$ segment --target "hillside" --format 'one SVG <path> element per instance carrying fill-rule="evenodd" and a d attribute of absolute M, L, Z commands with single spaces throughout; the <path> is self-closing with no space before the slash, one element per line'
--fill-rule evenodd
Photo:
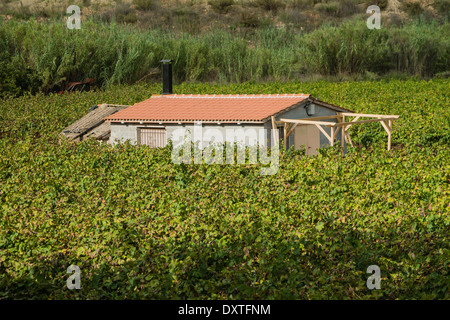
<path fill-rule="evenodd" d="M 82 8 L 84 17 L 93 17 L 102 21 L 110 21 L 115 20 L 119 22 L 177 31 L 200 32 L 218 27 L 225 28 L 255 28 L 271 26 L 292 28 L 301 30 L 310 31 L 324 24 L 337 24 L 356 17 L 367 17 L 366 10 L 369 5 L 378 5 L 382 11 L 382 17 L 384 25 L 397 25 L 408 22 L 422 16 L 428 19 L 443 20 L 448 19 L 450 8 L 448 0 L 174 0 L 126 0 L 118 1 L 104 0 L 100 1 L 86 0 L 67 1 L 45 0 L 1 0 L 1 10 L 5 16 L 25 19 L 32 16 L 44 18 L 58 17 L 63 16 L 69 4 L 77 4 Z"/>

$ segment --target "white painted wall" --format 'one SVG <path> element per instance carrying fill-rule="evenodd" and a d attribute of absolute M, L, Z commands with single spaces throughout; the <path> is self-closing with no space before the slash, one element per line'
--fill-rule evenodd
<path fill-rule="evenodd" d="M 190 132 L 193 142 L 200 141 L 206 145 L 211 141 L 222 142 L 240 142 L 250 146 L 257 144 L 267 145 L 267 138 L 268 134 L 264 129 L 264 124 L 259 124 L 255 125 L 249 124 L 238 125 L 232 124 L 225 124 L 217 125 L 205 124 L 201 126 L 188 124 L 184 125 L 169 124 L 165 125 L 135 124 L 129 124 L 111 123 L 111 130 L 110 143 L 114 144 L 118 142 L 124 142 L 128 139 L 133 144 L 137 143 L 137 128 L 155 127 L 162 128 L 166 128 L 167 132 L 167 138 L 180 143 L 183 141 L 183 137 Z"/>
<path fill-rule="evenodd" d="M 271 133 L 270 131 L 272 127 L 271 120 L 263 124 L 244 124 L 240 125 L 232 124 L 214 124 L 204 123 L 202 126 L 202 143 L 207 144 L 213 135 L 222 135 L 223 141 L 233 141 L 233 136 L 227 130 L 235 133 L 238 137 L 237 141 L 246 142 L 246 145 L 254 145 L 258 140 L 263 141 L 264 145 L 270 146 Z M 167 132 L 167 138 L 170 139 L 175 135 L 179 136 L 180 132 L 184 132 L 188 130 L 194 134 L 194 141 L 200 141 L 199 135 L 194 133 L 194 125 L 190 124 L 183 125 L 173 124 L 160 125 L 140 124 L 131 124 L 111 123 L 111 130 L 110 143 L 114 145 L 116 140 L 123 142 L 128 140 L 132 143 L 137 143 L 137 128 L 153 127 L 158 128 L 166 128 Z M 319 105 L 314 105 L 315 112 L 313 116 L 308 116 L 303 104 L 299 104 L 298 106 L 276 117 L 276 121 L 281 118 L 298 119 L 316 117 L 322 116 L 335 115 L 337 112 Z M 330 145 L 328 139 L 321 133 L 320 136 L 320 147 Z M 288 148 L 294 144 L 294 134 L 291 134 L 288 139 Z M 266 129 L 266 132 L 259 133 L 258 129 Z M 336 141 L 341 139 L 339 131 L 336 138 Z M 324 128 L 330 135 L 331 128 Z M 335 122 L 338 120 L 332 119 L 327 119 L 327 121 Z M 255 132 L 257 137 L 255 140 Z M 261 136 L 265 135 L 265 139 Z"/>

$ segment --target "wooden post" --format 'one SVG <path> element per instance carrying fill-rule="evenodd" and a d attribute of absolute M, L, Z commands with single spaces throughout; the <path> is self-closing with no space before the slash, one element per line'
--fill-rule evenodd
<path fill-rule="evenodd" d="M 348 127 L 347 129 L 346 127 L 345 132 L 347 140 L 347 144 L 348 142 L 352 147 L 354 146 L 351 139 L 350 135 L 348 131 Z"/>
<path fill-rule="evenodd" d="M 329 141 L 331 144 L 331 138 L 326 131 L 321 125 L 317 124 L 315 124 L 316 126 L 324 135 Z"/>
<path fill-rule="evenodd" d="M 341 155 L 344 156 L 344 152 L 345 138 L 345 126 L 341 126 L 343 127 L 340 127 L 341 133 Z M 341 114 L 343 113 L 338 113 L 339 116 L 337 118 L 338 123 L 342 123 L 345 122 L 345 115 Z M 339 130 L 339 127 L 338 128 Z"/>
<path fill-rule="evenodd" d="M 287 145 L 287 137 L 286 139 L 287 133 L 287 124 L 285 121 L 284 126 L 284 140 L 283 138 L 284 142 L 284 147 L 286 151 Z"/>
<path fill-rule="evenodd" d="M 272 128 L 273 130 L 272 132 L 273 142 L 275 146 L 278 142 L 279 144 L 278 130 L 277 123 L 276 125 L 276 120 L 274 116 L 271 117 L 272 124 Z M 272 144 L 271 145 L 273 148 Z"/>
<path fill-rule="evenodd" d="M 391 148 L 391 142 L 392 126 L 392 120 L 388 120 L 388 124 L 387 125 L 389 129 L 388 136 L 388 143 L 387 150 L 389 151 Z"/>
<path fill-rule="evenodd" d="M 348 128 L 350 128 L 346 126 L 346 127 L 343 132 L 344 132 L 344 138 L 347 144 L 350 144 L 353 148 L 353 144 L 351 140 L 350 135 L 348 132 Z M 347 116 L 343 115 L 343 122 L 346 122 L 346 117 Z"/>
<path fill-rule="evenodd" d="M 299 123 L 295 123 L 291 125 L 289 131 L 288 130 L 287 136 L 290 136 L 291 133 L 294 132 L 295 129 L 298 124 Z"/>
<path fill-rule="evenodd" d="M 331 146 L 334 146 L 335 134 L 335 132 L 334 127 L 329 128 L 331 129 L 331 138 L 330 143 L 331 141 Z"/>

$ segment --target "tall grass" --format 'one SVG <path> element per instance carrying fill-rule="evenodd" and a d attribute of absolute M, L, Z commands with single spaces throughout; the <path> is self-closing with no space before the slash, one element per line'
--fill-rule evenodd
<path fill-rule="evenodd" d="M 417 21 L 400 28 L 395 28 L 368 29 L 364 21 L 354 22 L 349 21 L 338 27 L 326 26 L 314 31 L 298 40 L 303 41 L 304 46 L 300 47 L 299 53 L 302 59 L 308 66 L 307 70 L 323 74 L 352 73 L 362 73 L 366 71 L 381 73 L 392 71 L 403 72 L 410 75 L 431 76 L 439 72 L 449 71 L 450 67 L 450 24 L 438 25 L 434 23 L 426 23 Z"/>
<path fill-rule="evenodd" d="M 440 25 L 420 22 L 404 26 L 378 30 L 368 30 L 364 22 L 345 22 L 339 27 L 324 26 L 308 34 L 296 34 L 284 29 L 260 29 L 246 35 L 219 30 L 195 35 L 185 33 L 179 34 L 158 30 L 143 30 L 113 23 L 108 24 L 89 21 L 84 21 L 80 30 L 67 30 L 63 21 L 43 22 L 35 21 L 0 20 L 0 96 L 8 93 L 16 95 L 26 91 L 52 91 L 61 89 L 67 82 L 95 78 L 98 85 L 107 87 L 116 84 L 132 83 L 153 78 L 151 74 L 159 72 L 160 59 L 174 59 L 174 76 L 176 82 L 194 81 L 229 82 L 278 80 L 294 80 L 304 74 L 337 74 L 341 73 L 360 74 L 367 71 L 379 74 L 395 71 L 412 75 L 429 76 L 450 70 L 450 23 Z"/>

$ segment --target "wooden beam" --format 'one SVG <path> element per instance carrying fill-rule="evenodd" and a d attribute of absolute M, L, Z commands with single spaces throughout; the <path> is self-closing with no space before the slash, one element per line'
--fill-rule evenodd
<path fill-rule="evenodd" d="M 334 146 L 335 134 L 334 128 L 331 128 L 331 137 L 330 142 L 331 146 Z"/>
<path fill-rule="evenodd" d="M 348 131 L 348 127 L 344 126 L 342 131 L 341 133 L 343 141 L 347 142 L 349 144 L 353 147 L 353 143 L 352 142 Z M 337 118 L 340 123 L 346 122 L 346 116 L 342 113 L 337 113 L 342 117 L 338 118 Z M 344 146 L 343 147 L 344 149 Z"/>
<path fill-rule="evenodd" d="M 293 124 L 287 134 L 288 137 L 292 132 L 293 132 L 295 128 L 298 124 L 296 123 L 294 124 Z"/>
<path fill-rule="evenodd" d="M 295 119 L 291 119 L 294 120 L 305 120 L 309 121 L 311 120 L 313 121 L 327 119 L 331 119 L 339 117 L 339 115 L 331 115 L 333 116 L 329 116 L 313 117 L 309 118 Z"/>
<path fill-rule="evenodd" d="M 369 114 L 351 113 L 341 113 L 342 115 L 347 116 L 351 116 L 368 117 L 373 117 L 390 118 L 395 118 L 395 119 L 399 118 L 399 115 L 385 115 Z"/>
<path fill-rule="evenodd" d="M 315 124 L 318 129 L 323 133 L 325 137 L 329 140 L 329 141 L 331 145 L 331 138 L 322 126 L 318 124 Z"/>
<path fill-rule="evenodd" d="M 289 119 L 288 119 L 279 119 L 283 122 L 288 123 L 296 123 L 301 125 L 308 124 L 312 124 L 327 125 L 331 125 L 331 126 L 335 124 L 335 122 L 316 121 L 305 120 Z"/>
<path fill-rule="evenodd" d="M 338 126 L 335 130 L 335 134 L 334 132 L 336 138 L 337 135 L 337 131 L 338 132 L 340 128 Z"/>
<path fill-rule="evenodd" d="M 360 117 L 361 116 L 358 116 L 354 118 L 351 122 L 353 122 L 357 121 Z M 348 131 L 348 129 L 353 125 L 349 125 L 349 127 L 348 125 L 346 130 Z"/>
<path fill-rule="evenodd" d="M 283 127 L 284 133 L 284 140 L 283 138 L 284 145 L 285 150 L 287 147 L 287 137 L 286 139 L 287 133 L 287 127 L 288 123 L 284 123 L 284 129 Z"/>
<path fill-rule="evenodd" d="M 345 117 L 340 114 L 342 113 L 337 113 L 337 114 L 336 118 L 338 123 L 346 122 L 342 119 Z"/>
<path fill-rule="evenodd" d="M 388 122 L 387 127 L 389 128 L 388 137 L 388 143 L 387 150 L 389 151 L 391 148 L 391 143 L 392 127 L 392 120 L 388 120 Z"/>
<path fill-rule="evenodd" d="M 292 123 L 288 123 L 287 126 L 287 131 L 288 133 L 291 128 L 292 128 L 293 124 Z M 286 135 L 289 136 L 289 134 Z"/>
<path fill-rule="evenodd" d="M 388 128 L 386 123 L 384 122 L 386 121 L 382 121 L 380 122 L 383 127 L 384 127 L 385 131 L 389 134 L 389 128 Z M 378 118 L 381 119 L 383 118 Z"/>
<path fill-rule="evenodd" d="M 274 144 L 275 144 L 279 143 L 279 139 L 277 123 L 275 118 L 273 115 L 271 118 L 272 123 L 272 127 L 273 131 L 272 132 L 273 140 Z"/>
<path fill-rule="evenodd" d="M 332 125 L 327 125 L 327 127 L 330 126 L 334 127 L 335 126 L 345 126 L 351 124 L 351 125 L 355 124 L 364 123 L 378 122 L 388 120 L 393 120 L 398 118 L 392 118 L 374 119 L 364 120 L 348 122 L 339 123 L 335 123 Z"/>
<path fill-rule="evenodd" d="M 350 137 L 350 135 L 348 131 L 347 130 L 346 128 L 345 132 L 345 136 L 347 140 L 348 144 L 349 142 L 352 147 L 354 146 Z"/>

